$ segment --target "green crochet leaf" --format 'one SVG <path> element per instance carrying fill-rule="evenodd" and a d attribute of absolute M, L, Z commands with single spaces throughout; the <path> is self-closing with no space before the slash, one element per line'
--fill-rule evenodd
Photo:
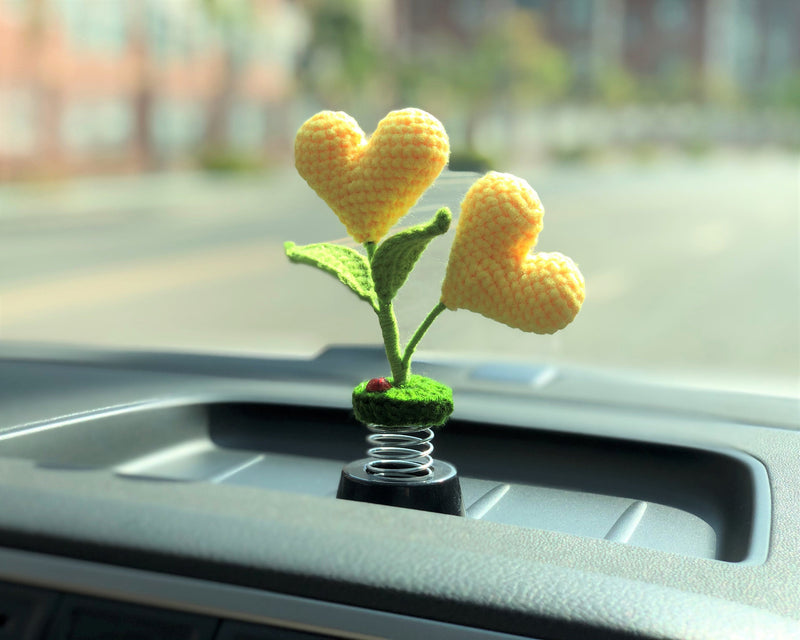
<path fill-rule="evenodd" d="M 292 242 L 285 242 L 284 246 L 286 254 L 290 261 L 313 266 L 335 276 L 362 299 L 370 303 L 377 312 L 378 304 L 370 271 L 369 263 L 365 257 L 351 248 L 327 243 L 319 243 L 299 246 Z"/>
<path fill-rule="evenodd" d="M 449 228 L 452 217 L 450 211 L 446 207 L 438 210 L 434 217 L 427 223 L 415 226 L 391 236 L 378 247 L 372 260 L 372 274 L 378 298 L 385 303 L 391 301 L 407 279 L 417 261 L 429 243 L 433 238 L 446 232 Z"/>

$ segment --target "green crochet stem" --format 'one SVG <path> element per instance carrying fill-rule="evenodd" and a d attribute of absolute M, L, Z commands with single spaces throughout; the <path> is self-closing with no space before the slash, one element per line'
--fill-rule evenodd
<path fill-rule="evenodd" d="M 377 313 L 384 343 L 387 357 L 395 384 L 399 386 L 405 384 L 407 376 L 404 374 L 397 321 L 394 312 L 392 302 L 379 299 L 378 304 Z M 364 243 L 370 265 L 377 249 L 375 242 Z"/>
<path fill-rule="evenodd" d="M 437 304 L 419 326 L 404 350 L 401 350 L 398 325 L 391 300 L 384 300 L 379 297 L 377 313 L 384 343 L 386 355 L 391 369 L 394 386 L 404 386 L 411 374 L 411 359 L 418 344 L 433 322 L 446 308 L 441 302 Z M 364 244 L 369 262 L 371 263 L 377 249 L 376 244 L 371 241 Z"/>
<path fill-rule="evenodd" d="M 446 306 L 440 301 L 430 312 L 419 326 L 408 343 L 402 357 L 402 364 L 404 376 L 407 378 L 411 373 L 411 359 L 418 344 L 439 314 L 446 310 Z"/>
<path fill-rule="evenodd" d="M 396 385 L 401 386 L 406 383 L 406 377 L 402 361 L 397 322 L 393 309 L 392 303 L 379 300 L 379 308 L 377 313 L 386 351 L 387 358 L 392 372 L 392 376 Z"/>

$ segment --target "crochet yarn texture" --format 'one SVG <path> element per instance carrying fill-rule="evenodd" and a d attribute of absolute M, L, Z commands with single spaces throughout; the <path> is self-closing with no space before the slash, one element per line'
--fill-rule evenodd
<path fill-rule="evenodd" d="M 515 328 L 540 334 L 551 334 L 563 328 L 572 321 L 580 309 L 585 297 L 584 278 L 572 260 L 559 253 L 529 253 L 534 248 L 543 225 L 544 210 L 538 195 L 525 180 L 509 174 L 491 172 L 473 184 L 464 198 L 442 289 L 441 301 L 449 310 L 468 309 Z"/>
<path fill-rule="evenodd" d="M 369 141 L 355 120 L 344 112 L 323 111 L 313 116 L 302 125 L 295 138 L 295 167 L 309 185 L 334 211 L 349 233 L 359 243 L 378 242 L 398 220 L 406 214 L 441 172 L 449 159 L 449 141 L 443 125 L 435 118 L 422 110 L 410 108 L 391 112 L 381 121 Z"/>
<path fill-rule="evenodd" d="M 444 424 L 453 411 L 453 397 L 451 388 L 433 379 L 417 375 L 411 375 L 403 386 L 393 387 L 385 391 L 371 392 L 365 391 L 369 381 L 364 381 L 353 389 L 352 400 L 355 416 L 361 423 L 405 430 L 412 426 L 416 430 L 421 428 L 439 426 Z"/>

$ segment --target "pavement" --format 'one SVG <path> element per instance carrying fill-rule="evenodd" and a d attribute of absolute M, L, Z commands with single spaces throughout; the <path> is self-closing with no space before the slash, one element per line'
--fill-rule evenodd
<path fill-rule="evenodd" d="M 547 211 L 538 250 L 564 252 L 577 260 L 587 280 L 587 302 L 574 324 L 553 336 L 527 335 L 463 310 L 441 315 L 420 348 L 450 354 L 578 365 L 604 369 L 634 371 L 672 381 L 783 394 L 797 394 L 800 375 L 800 160 L 796 155 L 741 155 L 690 160 L 670 157 L 642 165 L 620 162 L 599 165 L 508 167 L 528 180 L 541 195 Z M 305 243 L 333 241 L 352 244 L 337 219 L 289 167 L 263 175 L 217 177 L 193 173 L 86 179 L 57 183 L 0 186 L 0 340 L 39 341 L 134 348 L 261 353 L 311 353 L 331 343 L 366 344 L 381 340 L 376 320 L 369 307 L 328 276 L 287 262 L 282 252 L 283 240 Z M 436 302 L 452 235 L 434 241 L 397 300 L 401 334 L 408 336 Z M 401 225 L 425 220 L 441 205 L 456 211 L 475 174 L 445 173 Z"/>

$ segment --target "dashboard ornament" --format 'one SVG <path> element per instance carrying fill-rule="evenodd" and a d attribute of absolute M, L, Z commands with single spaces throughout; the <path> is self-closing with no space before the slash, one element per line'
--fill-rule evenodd
<path fill-rule="evenodd" d="M 385 237 L 389 230 L 406 214 L 444 169 L 449 159 L 449 141 L 443 126 L 435 117 L 418 109 L 409 108 L 388 113 L 369 140 L 353 118 L 342 112 L 323 111 L 310 118 L 300 128 L 295 139 L 295 165 L 299 173 L 335 213 L 351 237 L 364 246 L 364 253 L 343 245 L 322 242 L 303 246 L 287 241 L 284 246 L 288 260 L 317 268 L 334 276 L 376 312 L 391 375 L 365 380 L 352 391 L 354 416 L 369 429 L 367 458 L 350 463 L 343 469 L 337 497 L 460 515 L 464 512 L 456 469 L 450 464 L 433 458 L 433 429 L 444 425 L 454 410 L 452 389 L 436 380 L 411 374 L 412 357 L 419 343 L 438 316 L 446 310 L 467 309 L 528 333 L 551 334 L 567 326 L 579 312 L 585 296 L 585 282 L 575 262 L 559 253 L 533 253 L 543 222 L 544 210 L 536 192 L 522 178 L 492 171 L 476 181 L 465 196 L 439 299 L 403 348 L 392 302 L 430 242 L 448 231 L 453 217 L 446 207 L 440 208 L 430 220 Z"/>

